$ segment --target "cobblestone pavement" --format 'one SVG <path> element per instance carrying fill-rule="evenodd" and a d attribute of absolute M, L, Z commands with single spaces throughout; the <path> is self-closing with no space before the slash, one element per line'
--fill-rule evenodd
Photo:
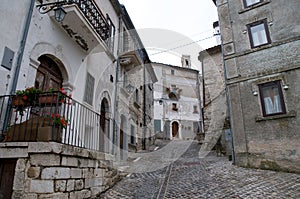
<path fill-rule="evenodd" d="M 242 168 L 234 166 L 226 157 L 217 157 L 213 152 L 204 158 L 199 158 L 198 154 L 200 147 L 196 142 L 191 142 L 183 155 L 166 166 L 149 172 L 131 173 L 126 176 L 113 187 L 100 196 L 100 198 L 139 198 L 143 199 L 148 198 L 153 198 L 157 199 L 166 198 L 235 198 L 237 199 L 244 198 L 255 199 L 253 198 L 272 199 L 293 198 L 300 199 L 300 175 L 288 173 Z M 145 167 L 143 160 L 138 158 L 132 162 L 136 167 Z M 177 141 L 175 146 L 186 145 L 186 142 Z M 157 160 L 156 158 L 152 164 L 158 164 Z M 155 158 L 155 156 L 146 156 L 148 158 Z M 149 159 L 147 164 L 152 161 Z M 155 152 L 159 153 L 160 149 Z"/>

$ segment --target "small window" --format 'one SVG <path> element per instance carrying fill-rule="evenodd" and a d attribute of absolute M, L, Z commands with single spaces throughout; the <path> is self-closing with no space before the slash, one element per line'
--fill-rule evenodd
<path fill-rule="evenodd" d="M 139 103 L 139 90 L 137 88 L 135 91 L 135 96 L 134 101 L 137 103 Z"/>
<path fill-rule="evenodd" d="M 193 113 L 198 113 L 198 107 L 199 106 L 195 105 L 193 107 Z"/>
<path fill-rule="evenodd" d="M 269 33 L 267 24 L 267 20 L 262 20 L 248 25 L 247 24 L 250 41 L 250 43 L 252 48 L 258 47 L 262 45 L 268 44 L 271 42 Z"/>
<path fill-rule="evenodd" d="M 175 71 L 173 70 L 171 70 L 171 75 L 174 75 L 175 73 Z"/>
<path fill-rule="evenodd" d="M 177 104 L 176 103 L 172 103 L 172 110 L 177 111 L 178 111 Z"/>
<path fill-rule="evenodd" d="M 134 145 L 135 145 L 135 128 L 132 124 L 131 126 L 131 130 L 130 143 Z"/>
<path fill-rule="evenodd" d="M 263 114 L 263 116 L 268 116 L 273 115 L 284 114 L 286 113 L 286 109 L 284 103 L 283 97 L 282 90 L 281 86 L 280 81 L 276 81 L 272 82 L 269 82 L 264 84 L 260 84 L 259 87 L 260 96 Z"/>
<path fill-rule="evenodd" d="M 94 86 L 95 78 L 89 73 L 87 73 L 86 81 L 85 90 L 84 101 L 91 105 L 93 104 L 93 98 L 94 90 Z"/>
<path fill-rule="evenodd" d="M 257 4 L 263 1 L 264 0 L 244 0 L 244 7 L 249 7 L 253 5 Z"/>

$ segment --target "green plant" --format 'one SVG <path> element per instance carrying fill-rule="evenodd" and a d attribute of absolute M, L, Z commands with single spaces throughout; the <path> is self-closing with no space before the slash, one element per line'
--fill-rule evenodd
<path fill-rule="evenodd" d="M 16 92 L 16 96 L 20 99 L 21 99 L 26 102 L 30 104 L 31 104 L 36 101 L 38 96 L 41 92 L 42 91 L 38 89 L 33 87 L 28 87 L 30 88 L 25 88 L 25 90 L 17 90 Z"/>
<path fill-rule="evenodd" d="M 64 117 L 59 114 L 54 114 L 54 112 L 51 116 L 51 117 L 53 120 L 54 127 L 55 126 L 65 128 L 67 128 L 68 124 L 68 120 Z"/>

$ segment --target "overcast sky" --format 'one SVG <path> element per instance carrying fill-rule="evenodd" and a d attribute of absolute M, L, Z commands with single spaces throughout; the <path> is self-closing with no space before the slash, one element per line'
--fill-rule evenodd
<path fill-rule="evenodd" d="M 218 21 L 217 10 L 212 0 L 119 0 L 119 2 L 125 6 L 143 42 L 152 61 L 180 66 L 181 64 L 180 60 L 181 54 L 190 54 L 192 57 L 193 67 L 198 69 L 197 56 L 200 51 L 209 47 L 216 45 L 215 38 L 206 39 L 213 36 L 213 22 Z"/>

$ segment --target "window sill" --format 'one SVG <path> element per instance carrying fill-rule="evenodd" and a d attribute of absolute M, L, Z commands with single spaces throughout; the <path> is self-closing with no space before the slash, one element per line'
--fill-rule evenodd
<path fill-rule="evenodd" d="M 244 8 L 237 13 L 241 14 L 248 11 L 259 7 L 267 4 L 271 2 L 271 0 L 266 0 L 260 3 L 255 4 L 251 6 Z"/>
<path fill-rule="evenodd" d="M 264 116 L 258 116 L 255 118 L 256 122 L 260 122 L 265 121 L 278 119 L 289 118 L 296 117 L 296 111 L 292 110 L 293 111 L 289 111 L 288 113 L 280 115 L 276 115 L 263 117 Z"/>

